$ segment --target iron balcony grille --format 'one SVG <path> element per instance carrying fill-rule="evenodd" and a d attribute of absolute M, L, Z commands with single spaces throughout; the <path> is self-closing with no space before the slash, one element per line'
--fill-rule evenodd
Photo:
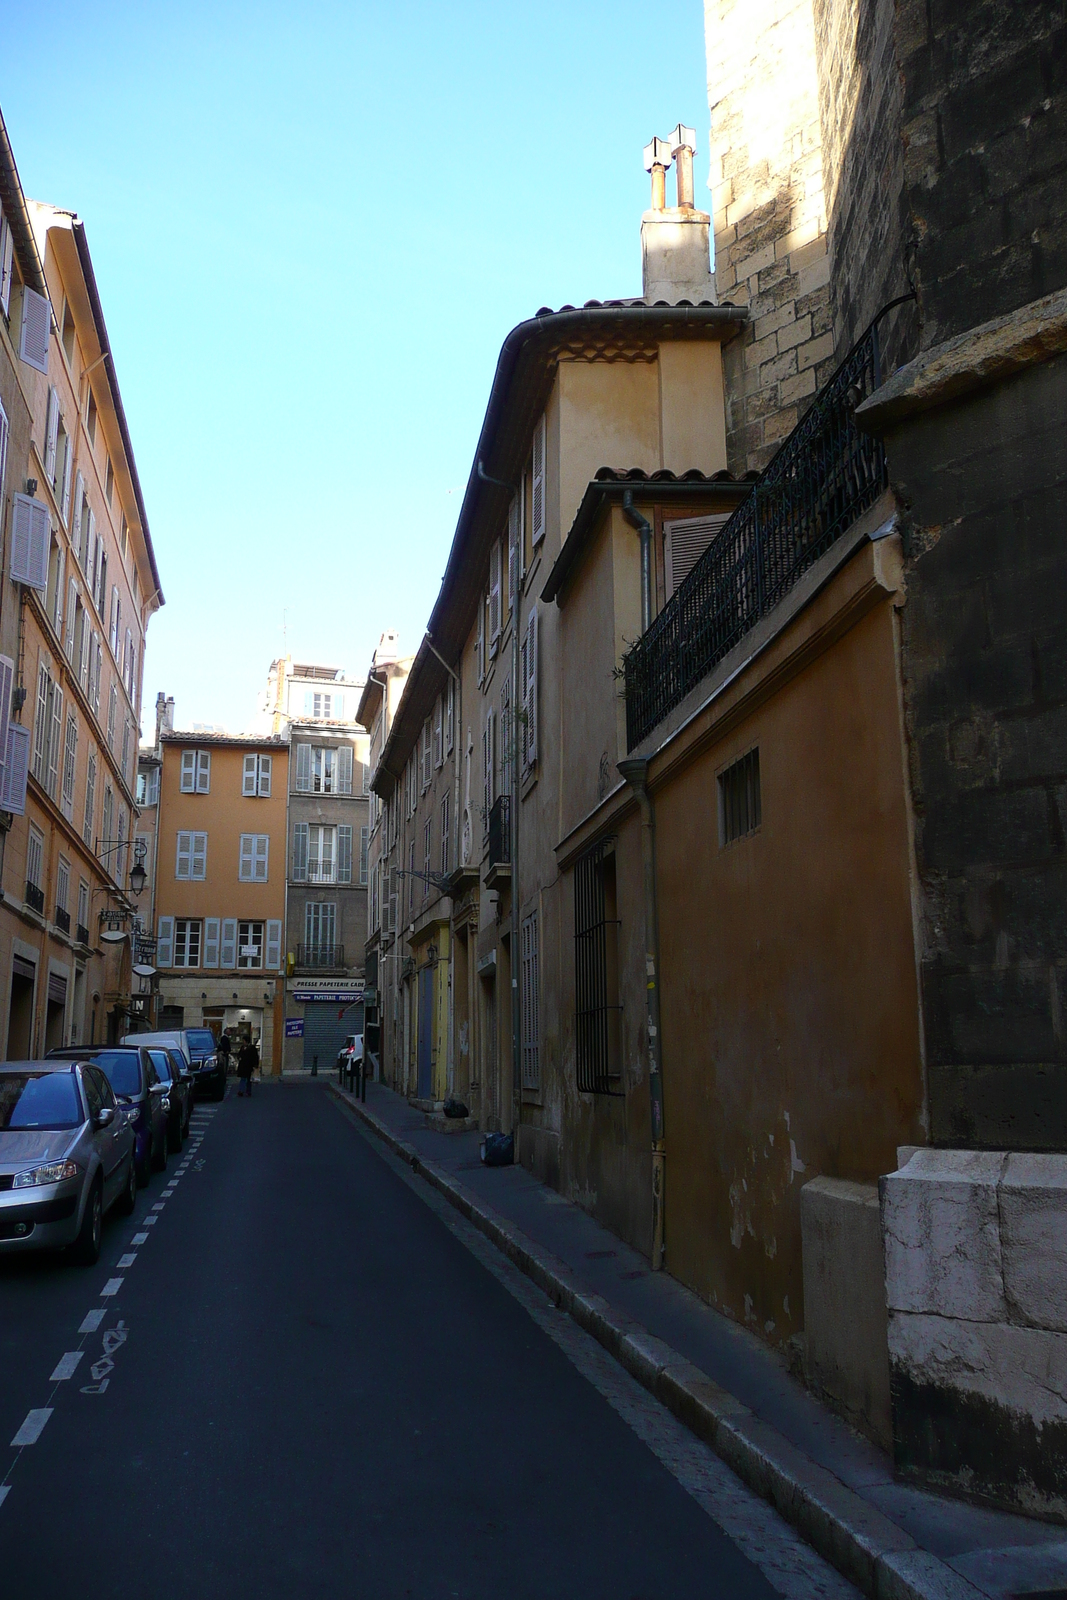
<path fill-rule="evenodd" d="M 808 411 L 658 616 L 624 657 L 628 749 L 633 749 L 787 593 L 799 579 L 876 499 L 889 482 L 882 442 L 858 429 L 854 409 L 881 384 L 877 324 L 899 301 L 893 301 L 882 310 L 814 400 Z"/>
<path fill-rule="evenodd" d="M 328 969 L 343 968 L 345 964 L 344 955 L 344 945 L 337 943 L 298 944 L 297 951 L 297 966 L 306 969 Z"/>
<path fill-rule="evenodd" d="M 33 883 L 28 881 L 26 885 L 25 903 L 38 913 L 43 914 L 45 901 L 43 889 Z"/>
<path fill-rule="evenodd" d="M 86 925 L 79 923 L 77 926 L 77 942 L 88 947 L 89 941 L 89 931 Z"/>
<path fill-rule="evenodd" d="M 57 906 L 55 912 L 55 923 L 62 931 L 69 934 L 71 922 L 69 911 Z"/>
<path fill-rule="evenodd" d="M 488 864 L 490 868 L 497 865 L 510 863 L 510 796 L 502 793 L 490 808 L 488 838 Z"/>

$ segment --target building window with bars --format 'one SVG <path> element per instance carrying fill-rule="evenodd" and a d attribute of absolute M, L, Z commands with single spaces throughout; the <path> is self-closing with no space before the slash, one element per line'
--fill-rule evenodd
<path fill-rule="evenodd" d="M 619 993 L 618 927 L 614 839 L 601 840 L 576 861 L 574 876 L 575 912 L 575 1003 L 577 1088 L 586 1093 L 621 1093 L 621 1011 Z"/>
<path fill-rule="evenodd" d="M 539 1024 L 540 990 L 539 983 L 539 935 L 537 911 L 523 919 L 521 927 L 521 1015 L 522 1037 L 522 1090 L 537 1093 L 540 1088 Z"/>
<path fill-rule="evenodd" d="M 761 802 L 759 753 L 758 746 L 724 769 L 718 776 L 719 843 L 721 848 L 756 832 L 761 824 Z"/>

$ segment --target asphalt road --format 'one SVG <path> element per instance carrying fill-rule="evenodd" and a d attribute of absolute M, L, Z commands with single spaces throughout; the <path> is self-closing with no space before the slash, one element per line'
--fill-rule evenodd
<path fill-rule="evenodd" d="M 318 1084 L 286 1084 L 197 1109 L 193 1140 L 141 1194 L 134 1218 L 108 1220 L 100 1264 L 85 1270 L 55 1259 L 0 1258 L 0 1591 L 4 1600 L 162 1600 L 224 1597 L 546 1597 L 837 1596 L 851 1592 L 612 1362 L 420 1183 L 355 1127 Z"/>

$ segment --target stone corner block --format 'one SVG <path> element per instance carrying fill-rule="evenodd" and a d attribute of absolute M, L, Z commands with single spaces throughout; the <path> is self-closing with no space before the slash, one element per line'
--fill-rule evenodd
<path fill-rule="evenodd" d="M 998 1186 L 1005 1159 L 1000 1153 L 925 1149 L 917 1151 L 904 1169 L 886 1176 L 881 1184 L 887 1303 L 890 1310 L 982 1321 L 1006 1320 L 1000 1241 Z"/>
<path fill-rule="evenodd" d="M 1009 1154 L 999 1189 L 1001 1247 L 1005 1290 L 1011 1322 L 1067 1334 L 1067 1154 Z"/>

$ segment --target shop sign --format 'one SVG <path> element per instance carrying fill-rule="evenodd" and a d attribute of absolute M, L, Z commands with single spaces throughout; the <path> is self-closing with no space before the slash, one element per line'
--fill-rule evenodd
<path fill-rule="evenodd" d="M 289 1018 L 285 1020 L 284 1029 L 286 1038 L 302 1038 L 304 1034 L 304 1018 Z"/>
<path fill-rule="evenodd" d="M 292 991 L 292 999 L 297 1002 L 321 1002 L 334 1003 L 341 1002 L 352 1005 L 361 1002 L 364 997 L 363 985 L 343 989 L 333 988 L 297 988 Z"/>

